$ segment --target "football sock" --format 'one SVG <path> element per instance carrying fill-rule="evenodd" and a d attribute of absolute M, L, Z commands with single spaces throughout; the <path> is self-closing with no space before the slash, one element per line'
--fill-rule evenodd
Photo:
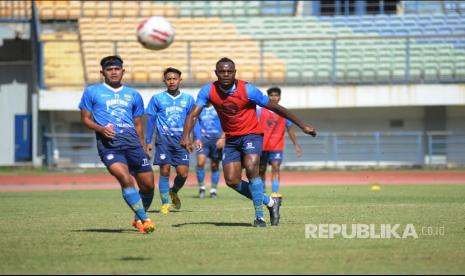
<path fill-rule="evenodd" d="M 264 196 L 263 200 L 263 204 L 269 207 L 272 207 L 274 204 L 274 200 L 269 196 L 265 194 L 262 196 Z"/>
<path fill-rule="evenodd" d="M 153 200 L 154 196 L 154 190 L 150 190 L 149 192 L 142 193 L 144 192 L 139 191 L 140 199 L 141 197 L 142 202 L 145 212 L 147 212 Z M 139 219 L 138 218 L 137 214 L 135 217 L 135 220 Z"/>
<path fill-rule="evenodd" d="M 279 189 L 280 182 L 278 181 L 280 180 L 272 180 L 272 193 L 278 193 Z"/>
<path fill-rule="evenodd" d="M 264 200 L 263 187 L 263 183 L 261 178 L 259 177 L 255 177 L 257 178 L 251 179 L 249 187 L 252 197 L 253 204 L 255 209 L 255 216 L 258 218 L 263 217 L 263 206 Z"/>
<path fill-rule="evenodd" d="M 204 168 L 199 168 L 199 166 L 196 170 L 196 174 L 199 187 L 203 187 L 204 186 L 205 172 Z"/>
<path fill-rule="evenodd" d="M 122 189 L 122 195 L 124 199 L 128 205 L 134 212 L 139 219 L 143 221 L 147 219 L 148 219 L 148 217 L 145 212 L 141 198 L 138 191 L 137 191 L 135 187 L 130 187 Z"/>
<path fill-rule="evenodd" d="M 216 189 L 218 185 L 220 177 L 220 171 L 218 170 L 216 171 L 212 171 L 211 178 L 211 185 L 212 189 Z"/>
<path fill-rule="evenodd" d="M 215 193 L 218 191 L 214 188 L 211 188 L 210 191 L 210 193 Z"/>
<path fill-rule="evenodd" d="M 174 185 L 172 189 L 172 192 L 177 193 L 184 185 L 187 179 L 187 177 L 176 176 L 174 180 Z"/>
<path fill-rule="evenodd" d="M 160 197 L 162 201 L 162 204 L 169 204 L 169 177 L 163 176 L 160 175 L 159 180 L 159 189 Z"/>
<path fill-rule="evenodd" d="M 240 184 L 237 186 L 236 186 L 235 190 L 242 195 L 248 198 L 248 199 L 252 199 L 252 196 L 249 187 L 249 182 L 245 181 L 242 180 Z"/>

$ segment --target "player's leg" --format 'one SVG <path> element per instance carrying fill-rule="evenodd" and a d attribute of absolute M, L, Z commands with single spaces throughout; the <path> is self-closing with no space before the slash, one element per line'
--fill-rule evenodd
<path fill-rule="evenodd" d="M 201 153 L 197 153 L 196 158 L 197 163 L 196 172 L 197 179 L 199 187 L 199 198 L 203 199 L 205 196 L 205 182 L 204 184 L 205 176 L 205 166 L 206 160 L 207 158 L 205 154 Z"/>
<path fill-rule="evenodd" d="M 128 161 L 128 164 L 130 171 L 133 175 L 139 187 L 139 193 L 143 203 L 144 209 L 147 211 L 152 203 L 154 195 L 154 177 L 151 165 L 150 164 L 149 159 L 146 155 L 142 147 L 138 147 L 138 148 L 126 150 L 126 157 Z"/>
<path fill-rule="evenodd" d="M 172 161 L 172 165 L 176 167 L 176 176 L 174 180 L 174 184 L 172 189 L 170 190 L 170 194 L 171 200 L 175 209 L 181 209 L 181 202 L 178 194 L 179 190 L 183 187 L 186 181 L 188 176 L 189 166 L 189 152 L 179 144 L 172 145 L 171 149 Z"/>
<path fill-rule="evenodd" d="M 174 184 L 172 189 L 170 191 L 170 196 L 172 204 L 175 209 L 180 209 L 181 207 L 181 201 L 179 196 L 178 193 L 184 185 L 186 181 L 188 176 L 189 166 L 183 165 L 179 165 L 177 166 L 176 167 L 176 172 L 177 174 L 174 180 Z"/>
<path fill-rule="evenodd" d="M 170 189 L 169 180 L 171 164 L 171 155 L 167 143 L 163 142 L 163 143 L 156 144 L 155 148 L 154 159 L 154 165 L 159 165 L 160 170 L 159 181 L 159 185 L 158 183 L 160 197 L 162 204 L 160 211 L 160 213 L 165 214 L 169 213 L 169 191 Z"/>
<path fill-rule="evenodd" d="M 268 164 L 269 156 L 269 151 L 263 151 L 260 157 L 259 170 L 259 174 L 263 182 L 263 188 L 264 194 L 266 191 L 266 173 Z"/>
<path fill-rule="evenodd" d="M 118 181 L 122 189 L 122 196 L 125 201 L 141 222 L 150 221 L 149 217 L 143 207 L 142 201 L 138 192 L 136 188 L 136 184 L 134 179 L 129 172 L 128 161 L 126 158 L 125 152 L 120 150 L 116 150 L 100 149 L 99 152 L 101 159 L 107 168 L 107 169 Z M 139 230 L 147 233 L 152 232 L 155 228 L 147 227 L 148 228 L 141 227 Z"/>
<path fill-rule="evenodd" d="M 217 187 L 219 182 L 220 174 L 219 168 L 220 162 L 221 161 L 217 160 L 211 159 L 211 182 L 210 197 L 212 198 L 216 198 L 217 196 Z"/>
<path fill-rule="evenodd" d="M 270 156 L 270 161 L 272 169 L 272 192 L 271 196 L 274 197 L 282 197 L 279 195 L 280 177 L 280 168 L 282 161 L 283 156 L 283 152 L 281 151 L 273 151 Z"/>

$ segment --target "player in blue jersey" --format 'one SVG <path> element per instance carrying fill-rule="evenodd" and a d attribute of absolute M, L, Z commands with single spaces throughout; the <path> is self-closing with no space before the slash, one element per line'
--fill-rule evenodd
<path fill-rule="evenodd" d="M 188 150 L 180 145 L 180 141 L 183 133 L 183 127 L 186 116 L 190 111 L 194 104 L 194 99 L 191 95 L 184 93 L 179 90 L 181 80 L 181 71 L 174 68 L 168 68 L 163 72 L 164 80 L 167 90 L 157 94 L 152 97 L 146 109 L 147 121 L 146 153 L 151 156 L 152 147 L 151 143 L 154 130 L 156 130 L 154 161 L 154 165 L 159 165 L 160 169 L 159 190 L 162 203 L 160 213 L 165 214 L 169 213 L 170 207 L 169 201 L 170 197 L 174 208 L 181 209 L 181 202 L 178 195 L 178 191 L 182 188 L 186 181 L 188 175 L 189 165 L 189 154 Z M 176 175 L 173 186 L 170 190 L 169 179 L 171 166 L 176 167 Z"/>
<path fill-rule="evenodd" d="M 217 188 L 220 176 L 219 166 L 222 158 L 222 148 L 224 147 L 225 137 L 221 129 L 220 121 L 217 113 L 211 103 L 208 103 L 201 113 L 195 126 L 194 131 L 194 138 L 197 150 L 196 158 L 197 160 L 197 165 L 196 172 L 199 188 L 199 198 L 204 199 L 206 190 L 204 182 L 205 176 L 205 164 L 208 157 L 210 159 L 211 167 L 211 183 L 210 198 L 217 198 Z"/>
<path fill-rule="evenodd" d="M 87 127 L 95 131 L 96 135 L 98 152 L 102 161 L 108 170 L 118 181 L 121 186 L 124 200 L 135 213 L 135 218 L 132 224 L 141 232 L 149 233 L 154 231 L 155 226 L 149 218 L 146 213 L 153 199 L 154 193 L 154 178 L 152 168 L 143 147 L 143 131 L 141 118 L 144 113 L 144 104 L 139 92 L 120 84 L 124 74 L 123 61 L 119 56 L 107 56 L 100 61 L 101 73 L 105 79 L 104 83 L 88 86 L 84 92 L 79 107 L 81 111 L 81 121 Z M 139 191 L 135 188 L 134 178 L 139 186 Z"/>

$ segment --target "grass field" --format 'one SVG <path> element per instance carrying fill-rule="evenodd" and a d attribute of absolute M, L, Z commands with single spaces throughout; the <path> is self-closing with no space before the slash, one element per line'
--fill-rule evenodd
<path fill-rule="evenodd" d="M 0 274 L 256 274 L 332 274 L 465 274 L 465 185 L 449 185 L 419 186 L 385 186 L 379 191 L 371 191 L 368 186 L 345 186 L 285 187 L 281 189 L 285 196 L 282 209 L 282 218 L 280 226 L 257 229 L 250 227 L 253 219 L 253 211 L 251 203 L 229 189 L 221 188 L 218 200 L 196 200 L 197 189 L 187 188 L 180 193 L 184 206 L 181 211 L 162 216 L 155 211 L 160 205 L 157 196 L 150 213 L 159 228 L 153 233 L 148 235 L 139 233 L 130 227 L 131 214 L 117 190 L 18 193 L 0 193 Z M 305 239 L 305 224 L 413 224 L 419 235 L 418 239 L 345 239 L 339 236 L 333 239 Z M 426 235 L 420 231 L 425 226 L 444 227 L 445 235 Z"/>

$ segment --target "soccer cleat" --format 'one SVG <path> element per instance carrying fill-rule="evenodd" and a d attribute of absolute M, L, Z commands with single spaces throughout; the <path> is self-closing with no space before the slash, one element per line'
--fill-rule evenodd
<path fill-rule="evenodd" d="M 154 232 L 155 228 L 155 226 L 153 222 L 152 223 L 151 219 L 146 219 L 145 221 L 144 219 L 143 226 L 143 230 L 145 233 L 149 233 Z"/>
<path fill-rule="evenodd" d="M 210 198 L 215 199 L 217 198 L 217 193 L 215 192 L 211 192 L 210 194 Z"/>
<path fill-rule="evenodd" d="M 162 214 L 168 215 L 167 214 L 169 213 L 170 209 L 170 205 L 168 204 L 163 204 L 162 207 L 161 207 L 159 212 Z"/>
<path fill-rule="evenodd" d="M 261 217 L 257 217 L 254 221 L 254 222 L 253 226 L 259 228 L 261 228 L 266 227 L 266 223 L 264 219 Z"/>
<path fill-rule="evenodd" d="M 141 220 L 135 220 L 132 222 L 132 226 L 137 229 L 140 230 L 138 231 L 143 233 L 144 232 L 143 228 L 143 224 Z"/>
<path fill-rule="evenodd" d="M 199 197 L 200 199 L 204 199 L 205 197 L 205 189 L 200 189 L 199 192 Z"/>
<path fill-rule="evenodd" d="M 272 197 L 272 200 L 274 200 L 274 205 L 271 207 L 267 207 L 269 211 L 270 215 L 270 219 L 271 225 L 273 225 L 275 226 L 279 224 L 280 217 L 280 213 L 279 213 L 282 199 L 278 197 Z"/>
<path fill-rule="evenodd" d="M 270 194 L 270 197 L 275 198 L 282 198 L 282 195 L 278 193 L 274 192 Z"/>
<path fill-rule="evenodd" d="M 179 197 L 177 193 L 171 192 L 170 191 L 170 195 L 173 206 L 173 208 L 178 210 L 179 209 L 181 208 L 181 202 Z"/>

